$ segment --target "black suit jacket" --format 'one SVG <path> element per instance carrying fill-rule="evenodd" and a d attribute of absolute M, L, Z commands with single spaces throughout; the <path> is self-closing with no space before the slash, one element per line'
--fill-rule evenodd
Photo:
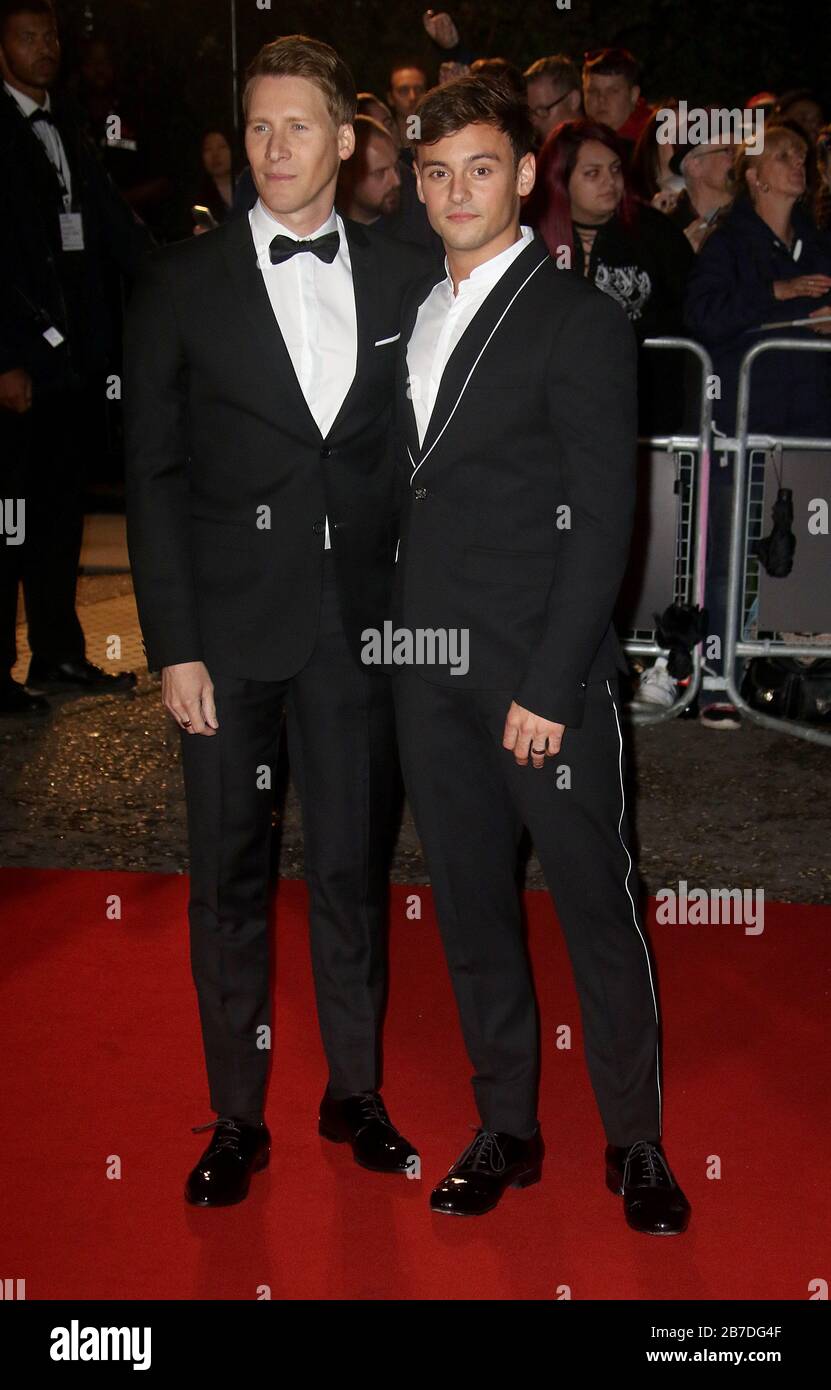
<path fill-rule="evenodd" d="M 116 327 L 118 290 L 112 279 L 120 272 L 133 277 L 152 245 L 152 239 L 116 190 L 71 108 L 56 97 L 52 112 L 65 149 L 72 178 L 73 209 L 83 213 L 85 251 L 62 251 L 59 216 L 63 209 L 59 180 L 43 144 L 13 98 L 0 86 L 0 373 L 20 367 L 31 374 L 36 388 L 77 385 L 108 366 L 118 345 Z M 65 343 L 52 348 L 42 336 L 49 326 L 59 329 Z"/>
<path fill-rule="evenodd" d="M 287 680 L 306 663 L 316 638 L 323 571 L 324 519 L 327 515 L 346 629 L 358 654 L 362 628 L 381 622 L 389 599 L 396 535 L 390 425 L 396 350 L 404 291 L 430 264 L 428 253 L 374 238 L 359 225 L 345 221 L 355 290 L 357 321 L 357 375 L 325 440 L 306 403 L 259 270 L 247 216 L 164 249 L 153 255 L 132 296 L 125 336 L 125 412 L 128 543 L 149 667 L 203 659 L 209 670 L 260 680 Z"/>
<path fill-rule="evenodd" d="M 581 723 L 587 682 L 609 678 L 627 666 L 611 619 L 629 552 L 636 489 L 636 350 L 634 334 L 620 306 L 571 271 L 559 270 L 536 235 L 488 294 L 448 359 L 422 448 L 407 387 L 406 350 L 419 306 L 440 275 L 429 277 L 408 296 L 400 339 L 396 401 L 397 454 L 402 482 L 401 528 L 392 621 L 409 629 L 468 629 L 470 672 L 453 675 L 451 665 L 417 667 L 426 680 L 462 688 L 511 689 L 517 702 L 541 717 L 575 727 Z"/>

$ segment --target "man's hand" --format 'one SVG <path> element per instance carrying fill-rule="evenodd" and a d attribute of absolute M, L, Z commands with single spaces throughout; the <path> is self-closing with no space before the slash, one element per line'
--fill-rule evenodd
<path fill-rule="evenodd" d="M 16 413 L 24 413 L 30 409 L 32 404 L 32 378 L 23 368 L 9 370 L 0 374 L 0 408 Z"/>
<path fill-rule="evenodd" d="M 503 736 L 503 747 L 514 752 L 515 761 L 524 767 L 528 764 L 530 751 L 532 764 L 536 769 L 544 766 L 546 756 L 554 756 L 559 752 L 565 728 L 564 724 L 547 721 L 512 701 L 506 720 Z"/>
<path fill-rule="evenodd" d="M 680 195 L 680 191 L 673 189 L 663 189 L 656 192 L 651 201 L 651 206 L 657 210 L 669 214 L 674 210 L 678 202 Z"/>
<path fill-rule="evenodd" d="M 432 9 L 428 9 L 422 16 L 424 28 L 429 35 L 438 46 L 444 49 L 452 49 L 459 43 L 458 31 L 451 16 L 445 12 L 436 13 Z"/>
<path fill-rule="evenodd" d="M 831 333 L 831 306 L 825 306 L 811 312 L 807 317 L 818 321 L 810 326 L 813 331 L 825 334 Z"/>
<path fill-rule="evenodd" d="M 214 688 L 205 664 L 198 661 L 165 666 L 162 670 L 162 698 L 165 708 L 188 733 L 212 736 L 219 729 L 213 694 Z"/>

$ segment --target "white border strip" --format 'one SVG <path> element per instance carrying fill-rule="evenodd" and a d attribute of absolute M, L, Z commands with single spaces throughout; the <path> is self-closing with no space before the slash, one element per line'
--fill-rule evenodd
<path fill-rule="evenodd" d="M 619 743 L 619 774 L 621 794 L 621 813 L 618 825 L 618 834 L 628 860 L 628 867 L 625 882 L 625 888 L 631 904 L 633 921 L 643 944 L 646 957 L 654 1008 L 657 1034 L 656 1041 L 656 1076 L 658 1092 L 658 1139 L 660 1142 L 662 1127 L 662 1099 L 660 1081 L 659 1037 L 660 1031 L 657 1004 L 648 949 L 637 919 L 636 909 L 629 886 L 629 877 L 632 867 L 631 857 L 621 834 L 621 828 L 625 807 L 625 798 L 622 767 L 623 747 L 622 734 L 616 704 L 607 678 L 605 684 L 610 697 L 617 727 Z"/>

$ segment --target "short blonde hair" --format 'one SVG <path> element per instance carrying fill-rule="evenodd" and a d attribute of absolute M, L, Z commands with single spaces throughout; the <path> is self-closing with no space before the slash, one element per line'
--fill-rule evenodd
<path fill-rule="evenodd" d="M 752 190 L 747 178 L 748 167 L 758 168 L 758 163 L 771 146 L 787 140 L 803 144 L 808 152 L 808 140 L 790 127 L 782 124 L 774 124 L 764 129 L 764 147 L 761 154 L 754 152 L 753 144 L 746 142 L 737 146 L 730 178 L 734 197 L 744 196 L 752 199 Z"/>
<path fill-rule="evenodd" d="M 243 111 L 247 121 L 253 87 L 258 78 L 269 76 L 293 76 L 306 78 L 315 84 L 324 96 L 329 113 L 336 127 L 353 122 L 356 113 L 357 97 L 355 83 L 350 69 L 330 45 L 305 35 L 291 35 L 282 37 L 264 46 L 255 57 L 247 70 L 242 99 Z"/>

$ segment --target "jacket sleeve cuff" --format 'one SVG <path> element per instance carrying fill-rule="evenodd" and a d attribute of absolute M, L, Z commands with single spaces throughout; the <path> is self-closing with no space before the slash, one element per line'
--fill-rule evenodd
<path fill-rule="evenodd" d="M 586 682 L 567 681 L 559 684 L 544 681 L 533 677 L 525 677 L 514 695 L 515 702 L 540 718 L 574 728 L 581 727 L 584 713 L 586 694 Z"/>

